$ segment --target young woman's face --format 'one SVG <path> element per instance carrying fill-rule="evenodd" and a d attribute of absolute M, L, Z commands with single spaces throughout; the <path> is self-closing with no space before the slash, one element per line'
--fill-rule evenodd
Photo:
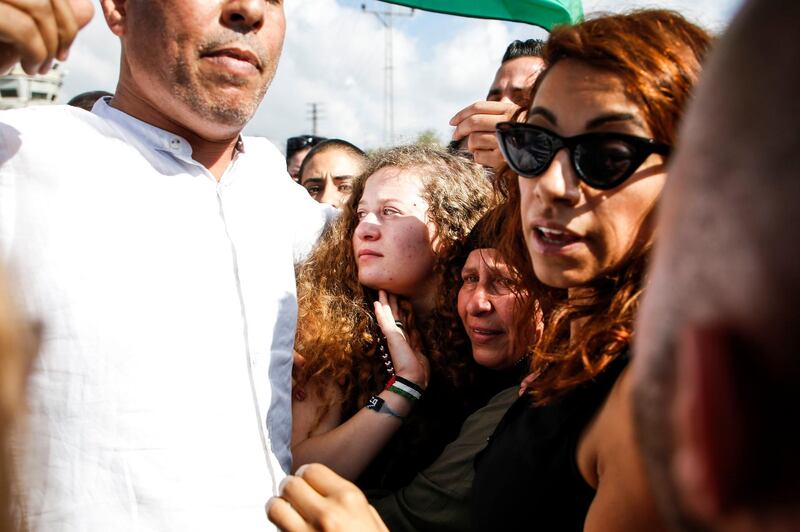
<path fill-rule="evenodd" d="M 382 289 L 392 293 L 410 298 L 423 297 L 433 289 L 433 269 L 435 261 L 435 225 L 428 220 L 428 204 L 422 196 L 423 190 L 422 178 L 413 170 L 402 170 L 392 167 L 384 167 L 369 177 L 357 207 L 358 224 L 354 232 L 352 243 L 358 269 L 358 280 L 362 285 L 375 289 Z"/>
<path fill-rule="evenodd" d="M 578 287 L 619 266 L 631 250 L 649 240 L 652 235 L 651 214 L 665 182 L 665 160 L 661 155 L 651 154 L 627 180 L 612 190 L 599 190 L 590 187 L 578 179 L 568 149 L 560 149 L 549 166 L 538 178 L 518 178 L 521 197 L 522 229 L 537 277 L 545 284 L 560 288 Z M 595 69 L 573 60 L 564 60 L 555 65 L 543 81 L 535 97 L 528 121 L 564 137 L 593 132 L 612 132 L 650 138 L 651 132 L 640 109 L 625 95 L 622 82 L 611 73 Z"/>
<path fill-rule="evenodd" d="M 352 179 L 363 171 L 363 160 L 344 150 L 334 148 L 315 154 L 311 160 L 307 162 L 300 177 L 300 184 L 307 189 L 312 198 L 321 203 L 327 203 L 340 208 L 348 200 L 352 191 Z"/>
<path fill-rule="evenodd" d="M 472 346 L 473 358 L 482 366 L 493 369 L 503 369 L 511 366 L 519 357 L 513 353 L 513 324 L 516 306 L 516 295 L 510 290 L 511 282 L 507 263 L 499 256 L 494 248 L 474 249 L 468 257 L 461 271 L 462 285 L 458 293 L 457 309 Z"/>

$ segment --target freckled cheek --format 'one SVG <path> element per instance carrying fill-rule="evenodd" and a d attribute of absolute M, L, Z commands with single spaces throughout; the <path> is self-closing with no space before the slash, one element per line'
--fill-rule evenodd
<path fill-rule="evenodd" d="M 403 259 L 407 261 L 418 261 L 422 259 L 428 254 L 432 254 L 431 243 L 424 232 L 411 229 L 403 231 L 397 235 L 397 242 L 400 247 L 400 254 Z"/>

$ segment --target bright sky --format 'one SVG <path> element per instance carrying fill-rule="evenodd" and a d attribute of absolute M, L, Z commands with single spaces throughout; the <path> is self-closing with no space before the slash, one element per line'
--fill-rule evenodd
<path fill-rule="evenodd" d="M 287 136 L 311 132 L 308 103 L 319 102 L 322 117 L 319 123 L 319 135 L 343 138 L 367 149 L 383 146 L 384 28 L 376 16 L 361 11 L 362 2 L 371 10 L 386 10 L 389 5 L 375 0 L 286 0 L 287 36 L 278 71 L 263 103 L 246 130 L 247 134 L 267 136 L 283 150 Z M 449 118 L 463 107 L 485 96 L 506 46 L 514 39 L 545 38 L 544 30 L 529 25 L 463 18 L 416 11 L 413 17 L 396 17 L 393 43 L 394 51 L 395 132 L 398 142 L 413 141 L 422 130 L 434 129 L 442 141 L 448 141 L 452 130 L 448 125 Z M 84 91 L 101 89 L 113 92 L 118 74 L 119 45 L 106 26 L 98 8 L 95 18 L 77 40 L 66 66 L 68 72 L 63 91 L 64 100 Z M 675 9 L 713 31 L 722 31 L 742 0 L 583 0 L 586 14 L 598 11 L 618 12 L 634 8 L 659 7 Z M 408 9 L 395 7 L 396 12 L 409 13 Z"/>

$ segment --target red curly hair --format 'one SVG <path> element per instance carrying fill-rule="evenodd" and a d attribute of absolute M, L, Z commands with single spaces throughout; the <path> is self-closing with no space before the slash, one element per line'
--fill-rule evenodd
<path fill-rule="evenodd" d="M 506 202 L 507 225 L 499 246 L 501 252 L 509 261 L 528 293 L 537 293 L 548 314 L 545 331 L 537 343 L 528 349 L 533 353 L 531 367 L 534 380 L 528 391 L 536 404 L 545 404 L 569 390 L 595 377 L 614 359 L 628 349 L 631 340 L 633 323 L 644 281 L 650 242 L 633 249 L 617 268 L 586 286 L 580 298 L 567 299 L 565 291 L 544 286 L 536 279 L 521 229 L 520 198 L 517 175 L 504 168 L 496 181 L 496 191 Z M 700 74 L 702 61 L 713 40 L 708 33 L 676 12 L 665 10 L 643 10 L 627 14 L 604 16 L 573 26 L 558 27 L 552 33 L 544 49 L 545 68 L 532 88 L 530 102 L 553 66 L 566 59 L 578 61 L 593 68 L 611 72 L 621 80 L 627 97 L 639 107 L 655 139 L 673 146 L 681 116 L 690 98 L 692 89 Z M 570 325 L 576 320 L 585 320 L 576 337 L 570 335 Z"/>
<path fill-rule="evenodd" d="M 440 246 L 436 265 L 432 274 L 439 282 L 444 268 L 442 262 L 453 244 L 464 238 L 491 204 L 491 186 L 483 170 L 479 165 L 437 149 L 421 146 L 403 146 L 372 154 L 364 173 L 354 180 L 352 194 L 338 219 L 331 225 L 298 273 L 298 320 L 295 349 L 307 359 L 297 378 L 298 384 L 315 383 L 323 406 L 318 413 L 318 422 L 338 399 L 332 391 L 337 385 L 342 396 L 342 413 L 350 413 L 364 405 L 369 397 L 382 389 L 388 379 L 383 362 L 377 351 L 380 333 L 372 308 L 378 293 L 359 284 L 356 262 L 351 243 L 358 222 L 357 209 L 368 178 L 384 166 L 417 171 L 423 176 L 423 196 L 428 204 L 428 217 L 434 223 Z M 432 363 L 432 381 L 454 385 L 458 374 L 469 370 L 470 362 L 464 359 L 453 367 L 452 346 L 444 346 L 432 341 L 430 331 L 435 330 L 440 341 L 452 340 L 458 336 L 458 321 L 447 323 L 432 317 L 431 323 L 418 323 L 408 301 L 400 300 L 400 309 L 405 322 L 410 324 L 411 342 L 423 346 Z"/>

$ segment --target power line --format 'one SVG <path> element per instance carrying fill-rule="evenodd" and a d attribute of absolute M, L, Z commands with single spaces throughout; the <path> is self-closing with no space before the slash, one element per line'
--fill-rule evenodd
<path fill-rule="evenodd" d="M 318 134 L 318 122 L 323 118 L 324 118 L 323 114 L 322 103 L 316 102 L 312 102 L 305 104 L 309 107 L 308 110 L 308 117 L 312 123 L 312 134 L 317 137 Z"/>
<path fill-rule="evenodd" d="M 384 84 L 384 142 L 388 145 L 393 145 L 395 140 L 394 119 L 394 79 L 393 74 L 394 70 L 393 59 L 393 18 L 399 16 L 410 17 L 414 15 L 414 9 L 407 13 L 395 12 L 391 5 L 385 10 L 370 10 L 366 8 L 366 4 L 362 4 L 362 12 L 374 14 L 383 25 L 385 30 Z"/>

